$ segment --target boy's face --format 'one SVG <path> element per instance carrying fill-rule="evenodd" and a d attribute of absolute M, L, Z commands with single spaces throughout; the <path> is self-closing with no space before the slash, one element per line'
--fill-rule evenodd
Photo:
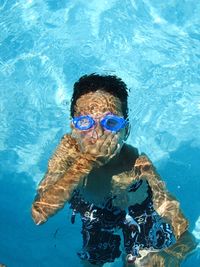
<path fill-rule="evenodd" d="M 72 136 L 76 139 L 79 144 L 82 151 L 84 152 L 87 147 L 94 148 L 98 147 L 98 143 L 104 139 L 109 140 L 113 148 L 115 144 L 119 153 L 120 151 L 127 132 L 127 127 L 124 127 L 115 133 L 104 128 L 100 123 L 100 122 L 105 116 L 109 114 L 113 114 L 123 118 L 123 115 L 121 105 L 121 101 L 116 97 L 107 92 L 100 90 L 95 91 L 97 92 L 90 92 L 81 96 L 76 102 L 74 118 L 77 117 L 86 115 L 91 117 L 95 122 L 93 126 L 87 130 L 81 130 L 75 127 L 73 123 L 71 124 L 72 130 Z M 109 141 L 105 142 L 105 146 L 109 147 Z M 108 153 L 112 154 L 112 151 Z"/>

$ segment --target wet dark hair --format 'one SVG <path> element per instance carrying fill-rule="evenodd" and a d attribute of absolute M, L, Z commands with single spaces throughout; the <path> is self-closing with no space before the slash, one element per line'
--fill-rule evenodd
<path fill-rule="evenodd" d="M 126 85 L 119 77 L 112 75 L 100 75 L 93 73 L 91 74 L 82 76 L 74 85 L 72 98 L 70 111 L 71 113 L 72 118 L 73 117 L 75 112 L 75 105 L 78 98 L 83 95 L 90 92 L 94 92 L 100 89 L 113 95 L 119 98 L 122 104 L 122 108 L 123 116 L 128 119 L 128 105 L 127 101 L 128 95 L 128 90 Z"/>

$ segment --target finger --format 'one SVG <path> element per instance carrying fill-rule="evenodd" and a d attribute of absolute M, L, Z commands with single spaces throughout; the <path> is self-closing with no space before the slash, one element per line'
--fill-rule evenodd
<path fill-rule="evenodd" d="M 108 155 L 110 154 L 111 150 L 111 145 L 113 137 L 114 137 L 112 133 L 110 133 L 108 134 L 106 135 L 108 136 L 104 135 L 106 136 L 104 140 L 103 139 L 101 145 L 100 149 L 101 153 Z"/>
<path fill-rule="evenodd" d="M 110 133 L 110 134 L 106 139 L 103 144 L 102 149 L 101 148 L 102 153 L 106 154 L 110 158 L 111 155 L 115 154 L 116 149 L 117 151 L 118 145 L 117 147 L 118 143 L 118 135 L 115 133 Z"/>
<path fill-rule="evenodd" d="M 120 141 L 120 133 L 116 133 L 116 134 L 112 141 L 112 149 L 111 147 L 112 151 L 112 155 L 111 158 L 115 156 L 119 151 L 122 146 L 121 142 Z"/>
<path fill-rule="evenodd" d="M 113 156 L 116 155 L 120 147 L 120 145 L 118 141 L 119 139 L 119 137 L 116 133 L 115 135 L 111 141 L 110 149 Z"/>

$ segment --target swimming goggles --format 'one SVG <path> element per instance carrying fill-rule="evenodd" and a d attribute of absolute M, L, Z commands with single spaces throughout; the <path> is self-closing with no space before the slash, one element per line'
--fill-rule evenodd
<path fill-rule="evenodd" d="M 106 130 L 112 131 L 113 132 L 117 132 L 121 129 L 125 127 L 128 123 L 128 121 L 123 118 L 113 114 L 108 114 L 110 115 L 107 115 L 100 120 L 100 125 Z M 76 128 L 83 131 L 91 129 L 96 123 L 96 122 L 91 116 L 87 115 L 81 115 L 83 116 L 74 117 L 72 120 L 73 123 Z"/>

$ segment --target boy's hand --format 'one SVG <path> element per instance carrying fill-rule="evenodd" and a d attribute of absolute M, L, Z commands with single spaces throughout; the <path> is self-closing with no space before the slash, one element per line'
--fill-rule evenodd
<path fill-rule="evenodd" d="M 98 166 L 101 166 L 105 164 L 115 156 L 119 150 L 120 146 L 118 142 L 119 136 L 116 132 L 115 134 L 108 132 L 104 132 L 103 136 L 97 139 L 95 143 L 89 142 L 85 142 L 81 144 L 81 152 L 84 154 L 92 156 L 92 157 L 96 162 Z"/>

